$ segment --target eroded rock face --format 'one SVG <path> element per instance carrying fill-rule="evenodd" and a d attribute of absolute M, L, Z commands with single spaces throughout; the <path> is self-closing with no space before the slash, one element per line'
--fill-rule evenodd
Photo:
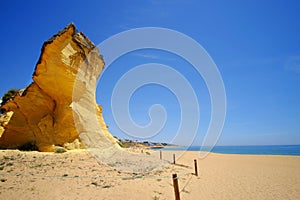
<path fill-rule="evenodd" d="M 96 82 L 104 66 L 104 62 L 97 49 L 92 42 L 81 33 L 78 32 L 73 24 L 69 24 L 66 28 L 55 35 L 44 43 L 41 54 L 33 75 L 33 82 L 26 88 L 18 93 L 15 97 L 4 104 L 1 108 L 5 113 L 0 118 L 0 148 L 17 148 L 30 143 L 36 145 L 40 151 L 53 151 L 55 146 L 63 146 L 73 148 L 82 148 L 79 135 L 85 128 L 84 121 L 89 121 L 89 111 L 96 114 L 97 118 L 97 123 L 94 128 L 100 129 L 105 136 L 107 141 L 116 146 L 118 141 L 111 136 L 103 119 L 101 107 L 96 104 L 95 97 Z M 80 106 L 74 114 L 74 105 L 78 105 L 78 101 Z M 85 106 L 88 111 L 84 114 Z"/>

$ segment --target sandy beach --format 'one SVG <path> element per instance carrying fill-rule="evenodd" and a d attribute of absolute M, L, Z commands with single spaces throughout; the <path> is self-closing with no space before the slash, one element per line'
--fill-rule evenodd
<path fill-rule="evenodd" d="M 134 174 L 119 172 L 106 165 L 98 163 L 96 159 L 85 150 L 77 150 L 61 153 L 22 152 L 17 150 L 0 150 L 0 199 L 117 199 L 161 199 L 174 199 L 174 193 L 171 175 L 177 172 L 181 199 L 287 199 L 300 199 L 300 156 L 241 155 L 230 155 L 210 153 L 205 159 L 198 159 L 199 176 L 194 175 L 193 160 L 198 158 L 198 152 L 187 151 L 175 163 L 166 165 L 161 169 L 145 174 Z M 163 151 L 163 158 L 172 162 L 173 153 L 178 155 L 183 152 Z M 151 151 L 149 156 L 159 157 L 159 152 Z"/>

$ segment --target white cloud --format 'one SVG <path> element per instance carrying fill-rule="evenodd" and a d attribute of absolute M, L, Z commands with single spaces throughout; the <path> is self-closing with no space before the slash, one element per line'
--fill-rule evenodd
<path fill-rule="evenodd" d="M 134 56 L 136 56 L 144 58 L 159 59 L 161 58 L 157 55 L 155 55 L 147 53 L 134 53 Z"/>
<path fill-rule="evenodd" d="M 160 60 L 171 61 L 176 61 L 177 59 L 181 59 L 170 55 L 170 56 L 163 55 L 159 55 L 150 53 L 148 53 L 135 52 L 131 54 L 134 56 L 135 56 L 148 59 Z"/>

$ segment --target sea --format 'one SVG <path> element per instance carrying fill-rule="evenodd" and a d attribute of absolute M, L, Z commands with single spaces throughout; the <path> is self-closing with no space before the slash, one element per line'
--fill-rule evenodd
<path fill-rule="evenodd" d="M 300 145 L 253 145 L 249 146 L 216 146 L 212 148 L 211 152 L 225 154 L 243 154 L 264 155 L 283 155 L 300 156 Z M 192 146 L 188 147 L 178 146 L 169 146 L 159 150 L 167 151 L 170 150 L 174 151 L 179 150 L 196 151 L 200 151 L 201 146 Z M 203 151 L 208 151 L 209 148 L 205 147 L 203 147 Z"/>

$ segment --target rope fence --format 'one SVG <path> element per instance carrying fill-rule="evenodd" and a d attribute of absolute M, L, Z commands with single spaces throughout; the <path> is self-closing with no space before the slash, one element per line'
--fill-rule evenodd
<path fill-rule="evenodd" d="M 170 179 L 170 176 L 146 176 L 142 175 L 130 176 L 81 176 L 75 175 L 77 176 L 71 176 L 67 174 L 59 175 L 49 175 L 31 174 L 23 174 L 19 173 L 15 174 L 7 173 L 0 173 L 0 176 L 4 176 L 23 177 L 31 177 L 50 178 L 64 178 L 68 179 L 73 178 L 75 179 L 88 178 L 92 179 L 97 178 L 117 179 L 145 179 L 143 178 L 152 179 Z M 177 177 L 179 178 L 184 177 L 184 175 L 180 176 Z"/>

